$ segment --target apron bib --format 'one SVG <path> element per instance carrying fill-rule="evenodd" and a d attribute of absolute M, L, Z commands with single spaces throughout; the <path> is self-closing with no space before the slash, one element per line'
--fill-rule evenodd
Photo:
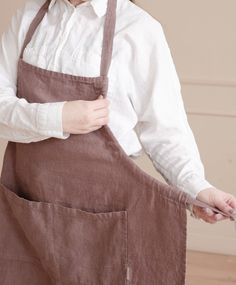
<path fill-rule="evenodd" d="M 155 179 L 139 168 L 123 150 L 107 125 L 101 128 L 88 134 L 71 135 L 66 140 L 51 138 L 37 142 L 27 143 L 8 142 L 4 156 L 0 187 L 0 284 L 5 285 L 123 285 L 127 284 L 138 285 L 185 285 L 186 249 L 186 208 L 190 203 L 204 207 L 210 206 L 191 198 L 188 194 Z M 51 71 L 34 66 L 23 61 L 23 51 L 48 9 L 50 1 L 45 2 L 33 20 L 27 33 L 18 63 L 17 96 L 31 103 L 42 103 L 68 100 L 95 100 L 101 94 L 106 97 L 108 85 L 107 73 L 111 61 L 116 15 L 116 0 L 109 0 L 105 17 L 100 75 L 96 77 L 77 76 Z"/>

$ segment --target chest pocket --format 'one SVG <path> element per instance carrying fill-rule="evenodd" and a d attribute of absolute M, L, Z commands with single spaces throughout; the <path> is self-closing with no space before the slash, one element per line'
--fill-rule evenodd
<path fill-rule="evenodd" d="M 31 41 L 25 48 L 23 53 L 23 57 L 25 61 L 33 65 L 40 66 L 38 67 L 46 68 L 48 65 L 49 58 L 51 57 L 54 49 L 54 46 L 47 43 L 46 37 L 45 36 L 45 41 L 38 42 L 38 40 L 34 41 Z"/>

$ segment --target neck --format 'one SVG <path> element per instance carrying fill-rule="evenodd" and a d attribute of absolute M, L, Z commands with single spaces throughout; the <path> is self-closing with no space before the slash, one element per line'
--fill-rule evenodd
<path fill-rule="evenodd" d="M 76 6 L 88 0 L 69 0 L 69 2 L 75 6 Z"/>

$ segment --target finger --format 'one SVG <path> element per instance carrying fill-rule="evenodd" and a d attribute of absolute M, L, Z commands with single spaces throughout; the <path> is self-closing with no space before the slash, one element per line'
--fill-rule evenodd
<path fill-rule="evenodd" d="M 220 221 L 230 218 L 218 213 L 217 214 L 212 211 L 211 209 L 207 208 L 195 207 L 194 210 L 195 215 L 206 222 L 213 224 L 219 221 Z"/>
<path fill-rule="evenodd" d="M 228 219 L 230 217 L 225 215 L 224 215 L 214 211 L 212 209 L 208 208 L 204 208 L 205 211 L 208 215 L 217 220 L 222 220 L 224 217 L 224 219 Z"/>
<path fill-rule="evenodd" d="M 233 198 L 229 201 L 229 205 L 233 208 L 232 213 L 236 214 L 236 197 L 231 197 Z"/>
<path fill-rule="evenodd" d="M 102 118 L 98 118 L 95 123 L 97 124 L 95 125 L 104 125 L 108 124 L 109 118 L 108 117 L 104 117 Z"/>
<path fill-rule="evenodd" d="M 109 110 L 106 108 L 101 108 L 103 109 L 98 109 L 95 111 L 94 112 L 93 116 L 95 120 L 100 118 L 107 117 L 109 113 Z"/>
<path fill-rule="evenodd" d="M 214 215 L 211 211 L 210 213 L 211 210 L 210 209 L 209 214 L 207 213 L 206 212 L 205 208 L 197 207 L 195 207 L 194 210 L 195 215 L 199 218 L 205 221 L 206 222 L 210 223 L 214 223 L 216 222 L 214 218 L 211 217 Z"/>
<path fill-rule="evenodd" d="M 90 102 L 92 110 L 95 110 L 103 108 L 107 108 L 109 105 L 109 101 L 106 99 L 104 99 L 100 100 L 102 99 L 98 99 L 94 101 L 92 101 Z"/>
<path fill-rule="evenodd" d="M 234 210 L 228 203 L 223 200 L 220 200 L 217 204 L 217 206 L 220 210 L 229 215 L 229 213 L 230 213 Z M 230 200 L 229 204 L 231 202 Z"/>
<path fill-rule="evenodd" d="M 219 213 L 215 214 L 213 214 L 215 215 L 211 217 L 216 221 L 220 221 L 225 220 L 230 218 Z"/>
<path fill-rule="evenodd" d="M 228 202 L 229 204 L 232 208 L 232 210 L 229 210 L 229 213 L 234 216 L 230 216 L 230 220 L 232 221 L 236 221 L 236 199 L 235 197 L 231 197 L 233 198 Z"/>
<path fill-rule="evenodd" d="M 209 208 L 202 208 L 203 212 L 207 214 L 209 216 L 213 216 L 214 214 L 213 210 L 212 210 Z"/>
<path fill-rule="evenodd" d="M 98 109 L 108 107 L 110 102 L 109 101 L 107 98 L 103 98 L 102 96 L 103 99 L 100 98 L 89 102 L 93 110 L 97 110 Z"/>
<path fill-rule="evenodd" d="M 227 216 L 223 215 L 219 213 L 216 213 L 212 210 L 208 208 L 203 208 L 204 212 L 209 216 L 210 216 L 212 220 L 219 221 L 224 220 L 230 218 Z"/>
<path fill-rule="evenodd" d="M 230 218 L 219 213 L 215 213 L 215 212 L 208 208 L 203 208 L 203 218 L 213 222 L 214 222 L 225 220 Z M 210 220 L 209 218 L 210 216 Z"/>

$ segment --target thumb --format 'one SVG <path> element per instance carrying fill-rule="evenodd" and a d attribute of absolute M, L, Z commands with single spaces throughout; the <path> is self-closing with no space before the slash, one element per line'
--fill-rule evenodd
<path fill-rule="evenodd" d="M 103 95 L 99 95 L 98 99 L 103 99 L 104 98 Z"/>

